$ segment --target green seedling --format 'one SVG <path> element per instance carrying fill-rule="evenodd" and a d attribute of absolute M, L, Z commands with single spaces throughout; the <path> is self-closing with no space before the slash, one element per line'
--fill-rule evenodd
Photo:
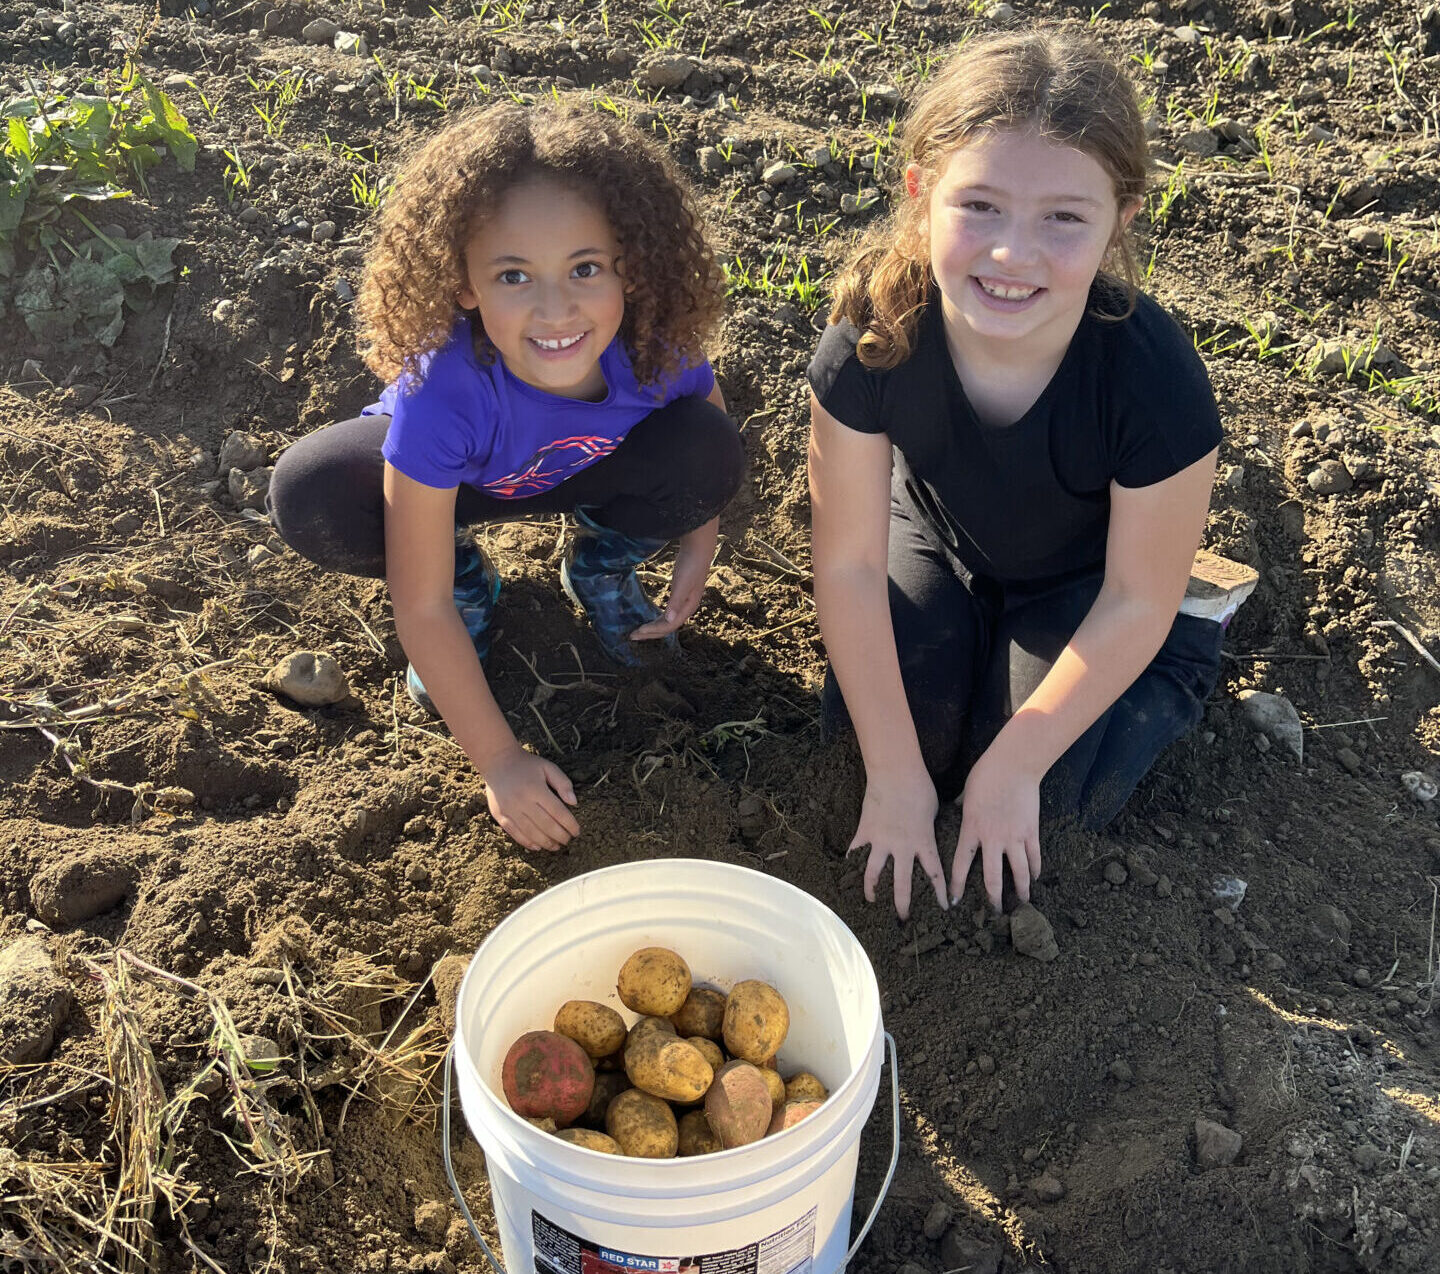
<path fill-rule="evenodd" d="M 1162 227 L 1168 219 L 1175 204 L 1180 201 L 1188 200 L 1188 185 L 1184 176 L 1185 161 L 1181 160 L 1174 168 L 1166 185 L 1162 190 L 1154 192 L 1147 196 L 1147 212 L 1152 227 Z"/>
<path fill-rule="evenodd" d="M 237 147 L 233 149 L 225 148 L 221 152 L 226 158 L 224 177 L 227 193 L 227 201 L 232 203 L 240 192 L 248 192 L 251 187 L 251 176 L 250 169 L 245 163 Z"/>

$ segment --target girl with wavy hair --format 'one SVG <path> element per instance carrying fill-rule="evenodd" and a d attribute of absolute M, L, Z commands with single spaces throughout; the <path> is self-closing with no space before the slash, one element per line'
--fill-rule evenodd
<path fill-rule="evenodd" d="M 588 617 L 604 650 L 619 662 L 637 662 L 636 643 L 673 637 L 699 605 L 717 538 L 718 514 L 739 486 L 742 448 L 702 345 L 723 307 L 723 283 L 688 192 L 668 161 L 631 128 L 598 113 L 504 104 L 463 115 L 404 163 L 380 217 L 358 302 L 360 344 L 367 365 L 390 384 L 363 416 L 315 432 L 283 453 L 273 476 L 269 505 L 279 533 L 300 553 L 329 568 L 388 580 L 412 698 L 442 716 L 486 783 L 489 809 L 502 828 L 527 849 L 557 849 L 578 833 L 573 786 L 560 768 L 520 747 L 482 672 L 501 578 L 467 528 L 534 515 L 568 514 L 575 521 L 560 571 L 563 589 Z M 679 540 L 667 604 L 662 612 L 645 593 L 635 569 L 673 539 Z"/>
<path fill-rule="evenodd" d="M 977 852 L 990 905 L 1000 908 L 1005 863 L 1021 901 L 1041 869 L 1040 818 L 1073 818 L 1094 829 L 1109 823 L 1163 748 L 1197 722 L 1217 676 L 1223 623 L 1181 611 L 1191 565 L 1204 527 L 1222 427 L 1207 375 L 1186 333 L 1136 286 L 1126 231 L 1145 190 L 1146 136 L 1132 87 L 1102 50 L 1064 28 L 1043 26 L 969 41 L 926 86 L 903 130 L 905 165 L 893 217 L 861 245 L 839 282 L 830 321 L 808 371 L 813 394 L 810 457 L 816 605 L 830 663 L 824 702 L 826 725 L 852 723 L 863 758 L 867 786 L 851 850 L 870 846 L 863 888 L 871 901 L 884 868 L 893 861 L 895 907 L 906 917 L 917 858 L 942 907 L 959 900 Z M 937 799 L 963 792 L 963 821 L 947 882 L 936 848 Z"/>

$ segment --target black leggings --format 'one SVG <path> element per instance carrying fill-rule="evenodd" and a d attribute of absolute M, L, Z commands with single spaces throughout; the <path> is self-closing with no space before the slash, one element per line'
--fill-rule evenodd
<path fill-rule="evenodd" d="M 1094 603 L 1104 572 L 1098 569 L 1035 584 L 1002 584 L 978 578 L 966 582 L 898 506 L 893 506 L 889 532 L 889 599 L 902 678 L 923 756 L 943 798 L 958 795 L 969 768 L 1044 678 Z M 1050 769 L 1041 785 L 1042 812 L 1048 819 L 1073 818 L 1095 830 L 1113 819 L 1162 750 L 1198 723 L 1218 675 L 1223 627 L 1211 620 L 1179 614 L 1158 654 L 1136 680 Z M 834 674 L 827 672 L 823 704 L 826 730 L 848 727 L 848 719 Z"/>
<path fill-rule="evenodd" d="M 597 524 L 635 538 L 674 539 L 716 517 L 738 489 L 745 463 L 737 428 L 726 414 L 705 398 L 687 397 L 673 401 L 638 421 L 614 451 L 548 490 L 526 498 L 502 499 L 466 484 L 458 487 L 455 516 L 458 527 L 503 522 L 531 516 L 569 513 L 582 506 Z M 385 571 L 382 445 L 391 419 L 385 414 L 349 419 L 300 438 L 279 457 L 271 481 L 267 506 L 280 536 L 295 550 L 323 567 L 355 575 L 383 578 Z"/>

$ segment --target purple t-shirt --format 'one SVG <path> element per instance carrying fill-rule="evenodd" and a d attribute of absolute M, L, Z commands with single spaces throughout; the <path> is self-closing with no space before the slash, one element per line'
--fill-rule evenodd
<path fill-rule="evenodd" d="M 552 487 L 616 449 L 635 422 L 679 397 L 708 395 L 716 382 L 708 360 L 685 368 L 657 386 L 640 387 L 618 336 L 601 352 L 600 366 L 609 392 L 599 403 L 575 400 L 534 388 L 511 374 L 499 357 L 485 364 L 475 355 L 471 320 L 460 318 L 446 344 L 423 362 L 419 383 L 406 375 L 386 388 L 379 402 L 365 408 L 363 414 L 388 414 L 392 417 L 381 453 L 392 466 L 417 482 L 442 490 L 468 484 L 500 498 L 526 498 Z"/>

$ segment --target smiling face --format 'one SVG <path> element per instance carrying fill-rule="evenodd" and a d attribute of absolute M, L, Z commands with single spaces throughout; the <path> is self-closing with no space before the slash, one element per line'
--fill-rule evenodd
<path fill-rule="evenodd" d="M 1066 347 L 1083 314 L 1092 283 L 1111 245 L 1139 206 L 1118 209 L 1113 181 L 1098 161 L 1086 153 L 1053 143 L 1030 131 L 987 131 L 973 137 L 947 158 L 927 198 L 926 217 L 932 270 L 941 291 L 945 324 L 952 342 L 976 354 L 987 351 L 1011 358 L 1044 357 Z M 921 195 L 916 171 L 906 173 L 913 193 Z"/>
<path fill-rule="evenodd" d="M 478 308 L 486 335 L 512 374 L 534 387 L 559 396 L 595 400 L 608 392 L 598 359 L 620 329 L 624 311 L 624 284 L 619 272 L 620 247 L 605 215 L 587 198 L 552 180 L 538 179 L 512 188 L 468 241 L 465 252 L 467 281 L 456 297 L 462 308 Z"/>

